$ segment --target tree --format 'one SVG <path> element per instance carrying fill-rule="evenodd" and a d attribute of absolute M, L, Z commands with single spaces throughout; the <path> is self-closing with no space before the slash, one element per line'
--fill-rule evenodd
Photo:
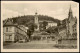
<path fill-rule="evenodd" d="M 34 32 L 34 29 L 37 28 L 37 25 L 33 23 L 30 23 L 28 26 L 29 29 L 33 32 Z"/>
<path fill-rule="evenodd" d="M 31 37 L 31 33 L 32 34 L 30 30 L 30 29 L 27 30 L 27 34 L 30 40 Z"/>
<path fill-rule="evenodd" d="M 31 21 L 27 24 L 29 29 L 27 30 L 27 34 L 29 37 L 30 40 L 32 34 L 33 34 L 35 28 L 37 28 L 37 25 L 35 24 Z"/>
<path fill-rule="evenodd" d="M 42 26 L 43 24 L 43 30 L 45 30 L 47 25 L 48 25 L 48 22 L 44 21 L 43 20 Z"/>
<path fill-rule="evenodd" d="M 48 27 L 50 28 L 46 29 L 46 32 L 51 33 L 55 33 L 56 31 L 55 32 L 56 26 L 52 26 L 54 27 Z"/>
<path fill-rule="evenodd" d="M 53 31 L 52 27 L 48 27 L 50 28 L 46 29 L 46 32 L 50 33 L 54 32 Z"/>

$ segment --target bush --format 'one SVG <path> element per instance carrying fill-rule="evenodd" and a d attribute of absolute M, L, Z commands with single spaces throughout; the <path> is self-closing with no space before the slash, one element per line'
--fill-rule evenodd
<path fill-rule="evenodd" d="M 32 36 L 33 40 L 40 40 L 42 38 L 39 36 L 33 36 L 33 38 Z"/>

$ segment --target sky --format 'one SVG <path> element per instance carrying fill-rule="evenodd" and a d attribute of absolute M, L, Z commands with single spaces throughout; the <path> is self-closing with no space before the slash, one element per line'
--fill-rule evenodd
<path fill-rule="evenodd" d="M 29 3 L 25 2 L 27 3 L 23 2 L 18 3 L 20 2 L 10 2 L 8 3 L 2 3 L 1 7 L 2 5 L 1 9 L 3 10 L 1 10 L 3 18 L 5 19 L 15 17 L 26 15 L 35 15 L 36 10 L 39 16 L 40 15 L 45 15 L 56 18 L 57 19 L 62 20 L 69 17 L 68 16 L 70 6 L 70 4 L 72 9 L 73 15 L 73 16 L 77 16 L 77 3 L 71 2 L 73 3 L 67 3 L 69 2 L 64 3 L 66 2 L 62 3 L 53 3 L 55 2 L 51 3 L 46 2 L 48 3 L 40 2 L 41 3 L 36 2 L 38 3 L 31 2 L 33 3 Z"/>

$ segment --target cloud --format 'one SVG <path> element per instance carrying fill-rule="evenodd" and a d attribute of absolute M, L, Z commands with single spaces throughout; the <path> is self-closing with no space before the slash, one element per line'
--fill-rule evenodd
<path fill-rule="evenodd" d="M 26 7 L 24 10 L 23 8 L 23 12 L 25 15 L 28 11 L 28 9 Z"/>
<path fill-rule="evenodd" d="M 63 20 L 61 19 L 67 18 L 67 16 L 68 10 L 65 10 L 61 8 L 60 9 L 54 10 L 40 10 L 39 13 L 43 15 L 47 15 L 55 18 L 58 19 Z"/>
<path fill-rule="evenodd" d="M 25 3 L 19 4 L 20 3 L 13 4 L 15 3 L 11 4 L 13 3 L 9 4 L 6 4 L 2 7 L 4 7 L 3 10 L 4 8 L 3 14 L 4 18 L 9 18 L 23 15 L 34 15 L 37 9 L 38 13 L 38 14 L 45 15 L 47 15 L 61 20 L 67 18 L 68 17 L 69 7 L 70 7 L 68 2 L 67 4 L 65 3 L 66 4 L 62 3 L 61 4 L 57 3 L 45 3 L 47 4 L 41 3 L 32 3 L 28 4 L 30 3 L 23 4 Z M 77 7 L 76 9 L 76 4 L 73 3 L 72 7 L 73 15 L 74 16 L 76 16 L 77 12 L 76 13 Z"/>
<path fill-rule="evenodd" d="M 47 10 L 41 11 L 41 14 L 46 15 L 53 17 L 57 19 L 64 20 L 62 19 L 68 18 L 69 8 L 68 9 L 60 8 L 56 10 L 48 10 L 50 11 Z M 77 11 L 76 13 L 77 9 L 76 7 L 72 7 L 73 16 L 77 16 Z"/>
<path fill-rule="evenodd" d="M 22 14 L 16 11 L 11 10 L 7 9 L 3 9 L 2 11 L 3 13 L 2 17 L 3 15 L 3 19 L 10 18 L 22 15 Z"/>
<path fill-rule="evenodd" d="M 77 16 L 77 8 L 76 7 L 72 9 L 73 13 L 73 16 Z"/>

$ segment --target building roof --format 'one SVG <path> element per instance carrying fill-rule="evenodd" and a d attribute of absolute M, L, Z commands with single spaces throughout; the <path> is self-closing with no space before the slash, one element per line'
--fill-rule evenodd
<path fill-rule="evenodd" d="M 53 21 L 41 20 L 39 20 L 39 22 L 41 22 L 45 21 L 49 23 L 57 23 Z"/>
<path fill-rule="evenodd" d="M 12 20 L 8 19 L 4 21 L 3 24 L 4 25 L 13 25 L 13 24 Z"/>
<path fill-rule="evenodd" d="M 69 12 L 72 12 L 71 5 L 70 6 Z"/>
<path fill-rule="evenodd" d="M 13 19 L 7 19 L 3 21 L 3 26 L 15 26 L 19 24 L 13 22 Z"/>

